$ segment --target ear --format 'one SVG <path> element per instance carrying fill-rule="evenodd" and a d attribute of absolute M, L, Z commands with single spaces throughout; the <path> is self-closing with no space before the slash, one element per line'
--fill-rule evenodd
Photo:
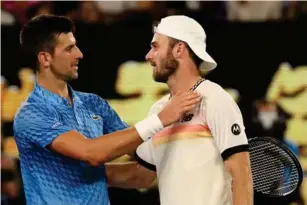
<path fill-rule="evenodd" d="M 50 66 L 51 62 L 51 55 L 47 52 L 39 52 L 37 56 L 39 64 L 43 66 L 45 68 Z"/>
<path fill-rule="evenodd" d="M 173 56 L 176 58 L 178 58 L 182 56 L 186 48 L 184 43 L 182 42 L 180 42 L 176 44 L 173 49 Z"/>

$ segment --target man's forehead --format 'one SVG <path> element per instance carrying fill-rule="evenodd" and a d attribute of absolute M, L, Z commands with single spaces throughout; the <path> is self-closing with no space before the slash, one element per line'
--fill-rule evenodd
<path fill-rule="evenodd" d="M 58 44 L 72 44 L 76 43 L 76 40 L 72 32 L 68 32 L 70 33 L 62 33 L 58 36 L 57 41 Z"/>
<path fill-rule="evenodd" d="M 168 37 L 162 34 L 155 32 L 151 42 L 153 43 L 156 42 L 164 42 L 168 40 Z"/>

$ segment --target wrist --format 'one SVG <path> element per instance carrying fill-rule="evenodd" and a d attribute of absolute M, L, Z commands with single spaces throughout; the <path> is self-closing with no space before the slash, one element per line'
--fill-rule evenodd
<path fill-rule="evenodd" d="M 168 121 L 166 117 L 165 119 L 163 112 L 160 112 L 158 115 L 159 120 L 160 120 L 162 125 L 164 126 L 162 127 L 165 127 L 171 124 L 172 123 Z"/>
<path fill-rule="evenodd" d="M 145 141 L 152 137 L 155 134 L 164 128 L 164 127 L 158 116 L 154 114 L 135 124 L 135 127 L 141 138 Z"/>

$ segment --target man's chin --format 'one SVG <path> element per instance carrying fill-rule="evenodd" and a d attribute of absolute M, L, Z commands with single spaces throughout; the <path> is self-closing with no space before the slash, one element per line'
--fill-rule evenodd
<path fill-rule="evenodd" d="M 73 74 L 75 75 L 67 76 L 65 79 L 66 82 L 70 82 L 74 80 L 78 79 L 78 74 Z"/>
<path fill-rule="evenodd" d="M 154 75 L 153 78 L 155 82 L 166 83 L 168 78 L 164 76 Z"/>

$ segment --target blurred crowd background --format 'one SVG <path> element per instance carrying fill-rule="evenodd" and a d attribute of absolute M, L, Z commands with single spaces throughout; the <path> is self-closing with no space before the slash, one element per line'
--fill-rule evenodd
<path fill-rule="evenodd" d="M 300 160 L 305 173 L 305 179 L 300 190 L 289 197 L 289 204 L 307 205 L 307 60 L 306 56 L 307 40 L 307 2 L 301 1 L 145 1 L 1 1 L 1 205 L 25 205 L 16 144 L 13 137 L 12 124 L 15 113 L 35 84 L 35 73 L 27 64 L 20 51 L 18 37 L 21 26 L 36 15 L 49 14 L 65 15 L 75 21 L 77 30 L 76 38 L 84 57 L 80 64 L 80 78 L 71 84 L 76 90 L 95 93 L 106 99 L 125 121 L 131 125 L 145 117 L 151 105 L 169 91 L 166 85 L 154 82 L 151 78 L 151 67 L 144 58 L 148 50 L 152 35 L 151 25 L 155 21 L 168 15 L 183 14 L 194 18 L 203 25 L 208 36 L 207 43 L 209 52 L 218 63 L 217 69 L 205 77 L 220 84 L 231 94 L 242 110 L 248 137 L 261 136 L 269 136 L 277 138 L 287 144 Z M 109 189 L 112 205 L 159 205 L 157 187 L 147 190 Z M 124 155 L 116 161 L 135 160 Z"/>
<path fill-rule="evenodd" d="M 64 15 L 69 17 L 73 20 L 85 23 L 98 23 L 109 24 L 124 19 L 128 16 L 137 18 L 136 14 L 144 13 L 146 16 L 150 16 L 153 20 L 157 20 L 166 15 L 179 14 L 177 13 L 195 15 L 203 19 L 212 20 L 235 21 L 247 22 L 254 21 L 262 22 L 266 21 L 295 20 L 306 17 L 307 13 L 307 3 L 303 1 L 265 1 L 261 2 L 253 1 L 168 1 L 80 1 L 76 2 L 70 1 L 2 1 L 1 4 L 1 23 L 6 25 L 19 24 L 23 24 L 28 20 L 36 15 L 53 13 L 59 15 Z"/>

